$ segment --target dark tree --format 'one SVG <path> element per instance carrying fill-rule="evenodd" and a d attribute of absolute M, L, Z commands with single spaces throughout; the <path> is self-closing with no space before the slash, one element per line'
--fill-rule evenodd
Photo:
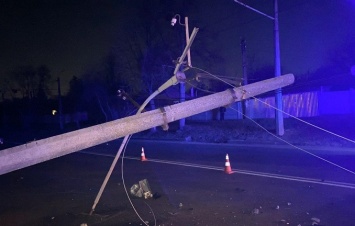
<path fill-rule="evenodd" d="M 73 76 L 69 83 L 69 91 L 65 98 L 66 107 L 65 105 L 65 107 L 68 112 L 75 112 L 84 110 L 85 102 L 83 97 L 84 93 L 84 85 L 82 80 L 75 76 Z"/>
<path fill-rule="evenodd" d="M 351 68 L 355 63 L 355 41 L 353 40 L 348 42 L 329 52 L 327 60 L 324 65 L 320 67 L 316 70 L 297 76 L 296 77 L 296 81 L 294 85 L 289 88 L 299 91 L 320 90 L 320 89 L 331 90 L 346 90 L 351 88 L 355 88 L 355 77 L 351 75 Z"/>
<path fill-rule="evenodd" d="M 20 66 L 12 71 L 11 73 L 16 84 L 16 85 L 21 93 L 23 98 L 31 99 L 35 97 L 37 93 L 36 91 L 38 86 L 38 81 L 36 77 L 36 71 L 34 67 L 32 66 Z"/>
<path fill-rule="evenodd" d="M 248 82 L 251 83 L 257 82 L 260 81 L 274 77 L 275 71 L 274 66 L 272 65 L 267 65 L 255 70 L 250 70 L 248 74 Z"/>
<path fill-rule="evenodd" d="M 37 97 L 43 99 L 47 99 L 47 96 L 50 95 L 49 83 L 51 78 L 51 76 L 50 71 L 46 65 L 42 65 L 37 69 L 38 83 L 38 88 Z"/>

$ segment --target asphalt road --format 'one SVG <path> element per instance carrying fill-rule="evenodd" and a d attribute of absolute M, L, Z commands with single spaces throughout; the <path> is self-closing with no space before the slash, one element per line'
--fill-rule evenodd
<path fill-rule="evenodd" d="M 355 175 L 348 171 L 355 172 L 355 151 L 350 151 L 339 148 L 330 150 L 318 148 L 314 150 L 306 148 L 305 152 L 291 147 L 267 145 L 250 145 L 246 146 L 233 144 L 208 144 L 188 142 L 172 142 L 164 141 L 160 142 L 145 140 L 131 140 L 128 144 L 124 157 L 139 157 L 142 147 L 144 148 L 147 158 L 165 161 L 187 163 L 198 165 L 214 167 L 218 167 L 223 171 L 226 153 L 229 156 L 233 171 L 237 173 L 242 173 L 247 171 L 264 174 L 264 173 L 306 178 L 318 181 L 328 182 L 350 183 L 355 184 Z M 83 151 L 85 153 L 95 153 L 99 155 L 115 156 L 121 141 L 116 141 L 111 143 Z"/>
<path fill-rule="evenodd" d="M 124 184 L 129 188 L 140 180 L 148 178 L 152 191 L 157 194 L 157 199 L 144 200 L 132 197 L 132 203 L 143 220 L 149 221 L 149 225 L 190 225 L 308 225 L 320 219 L 319 225 L 355 225 L 355 175 L 299 150 L 267 146 L 245 147 L 233 145 L 162 142 L 155 142 L 140 140 L 132 140 L 127 147 L 123 164 L 124 183 L 122 178 L 122 164 L 119 160 L 93 216 L 88 215 L 91 207 L 120 143 L 117 141 L 95 147 L 73 154 L 0 176 L 0 225 L 79 225 L 83 223 L 90 225 L 144 225 L 134 211 L 125 193 Z M 350 170 L 355 171 L 355 153 L 345 151 L 333 152 L 307 150 Z M 226 154 L 229 154 L 233 175 L 223 173 Z M 147 162 L 139 161 L 142 147 L 144 147 Z"/>

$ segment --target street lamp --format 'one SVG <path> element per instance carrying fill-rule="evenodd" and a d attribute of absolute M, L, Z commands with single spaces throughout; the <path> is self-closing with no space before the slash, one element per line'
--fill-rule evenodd
<path fill-rule="evenodd" d="M 280 50 L 279 32 L 278 11 L 278 0 L 274 0 L 274 17 L 272 17 L 237 0 L 233 1 L 245 7 L 274 21 L 274 51 L 275 73 L 275 77 L 277 77 L 281 75 L 281 71 Z M 276 125 L 276 134 L 280 136 L 284 135 L 284 131 L 283 114 L 282 109 L 283 111 L 282 100 L 282 93 L 281 88 L 280 88 L 275 91 L 275 101 L 276 107 L 277 109 L 275 113 Z"/>

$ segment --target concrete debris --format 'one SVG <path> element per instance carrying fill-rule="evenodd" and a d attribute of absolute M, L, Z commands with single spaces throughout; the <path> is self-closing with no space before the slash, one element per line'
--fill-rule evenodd
<path fill-rule="evenodd" d="M 311 218 L 312 224 L 312 226 L 315 225 L 319 225 L 320 224 L 320 220 L 321 219 L 314 217 Z"/>
<path fill-rule="evenodd" d="M 281 222 L 280 223 L 284 225 L 288 225 L 291 224 L 287 221 L 283 219 L 279 221 Z"/>
<path fill-rule="evenodd" d="M 254 208 L 256 209 L 253 209 L 252 213 L 253 215 L 257 215 L 260 214 L 260 210 L 258 208 Z"/>
<path fill-rule="evenodd" d="M 148 182 L 147 179 L 145 179 L 138 182 L 140 183 L 136 184 L 135 184 L 131 187 L 130 192 L 133 195 L 140 198 L 144 197 L 145 199 L 152 198 L 153 196 L 153 195 Z"/>

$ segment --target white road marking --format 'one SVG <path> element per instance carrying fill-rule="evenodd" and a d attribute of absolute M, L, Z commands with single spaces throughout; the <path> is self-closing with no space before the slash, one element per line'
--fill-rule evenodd
<path fill-rule="evenodd" d="M 349 183 L 340 182 L 332 181 L 325 181 L 317 179 L 300 177 L 291 176 L 278 174 L 275 174 L 260 172 L 235 169 L 234 168 L 233 173 L 248 175 L 263 177 L 292 181 L 310 183 L 323 185 L 337 187 L 352 189 L 355 189 L 355 184 Z M 220 171 L 224 171 L 224 167 L 219 167 L 204 165 L 180 162 L 164 160 L 154 159 L 149 158 L 148 161 L 151 162 L 167 164 L 174 165 L 204 169 L 215 170 Z M 78 153 L 100 156 L 109 157 L 114 158 L 116 156 L 109 154 L 105 154 L 90 152 L 82 151 Z M 141 161 L 140 158 L 126 156 L 125 159 Z"/>

